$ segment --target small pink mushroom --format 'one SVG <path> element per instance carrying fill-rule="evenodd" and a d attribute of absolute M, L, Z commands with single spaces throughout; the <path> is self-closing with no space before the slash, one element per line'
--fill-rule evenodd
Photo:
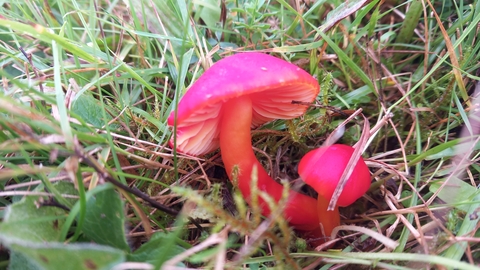
<path fill-rule="evenodd" d="M 333 229 L 340 224 L 340 218 L 338 210 L 338 206 L 344 207 L 351 204 L 367 192 L 371 183 L 369 170 L 362 157 L 360 157 L 345 185 L 343 190 L 337 202 L 337 205 L 333 211 L 327 211 L 329 202 L 332 197 L 338 183 L 354 151 L 351 146 L 339 144 L 335 144 L 328 147 L 321 147 L 307 153 L 302 159 L 299 164 L 298 171 L 301 178 L 309 185 L 317 191 L 318 195 L 318 203 L 317 207 L 320 225 L 324 232 L 324 237 L 329 238 Z"/>

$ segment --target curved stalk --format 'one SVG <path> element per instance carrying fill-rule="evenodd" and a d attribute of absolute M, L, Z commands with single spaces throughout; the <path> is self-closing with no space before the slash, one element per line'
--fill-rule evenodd
<path fill-rule="evenodd" d="M 282 198 L 283 186 L 272 179 L 261 165 L 256 158 L 252 149 L 251 139 L 252 103 L 249 97 L 240 97 L 224 103 L 220 131 L 220 147 L 223 161 L 229 177 L 232 181 L 232 171 L 236 165 L 239 170 L 238 181 L 237 185 L 247 202 L 250 203 L 251 185 L 250 187 L 252 169 L 255 165 L 257 167 L 258 177 L 258 189 L 267 193 L 277 202 Z M 318 220 L 317 203 L 315 199 L 294 191 L 290 191 L 288 201 L 284 213 L 285 218 L 296 228 L 302 230 L 310 230 L 318 228 Z M 266 216 L 270 215 L 270 210 L 266 203 L 259 197 L 259 202 L 262 209 L 262 214 Z"/>
<path fill-rule="evenodd" d="M 337 205 L 333 211 L 327 211 L 327 209 L 330 201 L 321 196 L 318 196 L 317 205 L 318 212 L 319 222 L 320 227 L 314 229 L 304 233 L 303 237 L 309 239 L 310 246 L 319 246 L 332 239 L 330 238 L 334 228 L 340 225 L 340 217 L 338 207 Z"/>

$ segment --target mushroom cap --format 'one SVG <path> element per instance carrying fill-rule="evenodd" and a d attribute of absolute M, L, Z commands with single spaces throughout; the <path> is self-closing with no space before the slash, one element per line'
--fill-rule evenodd
<path fill-rule="evenodd" d="M 299 164 L 298 171 L 301 178 L 309 185 L 317 191 L 320 196 L 330 200 L 343 173 L 355 149 L 350 146 L 341 144 L 335 144 L 328 147 L 321 147 L 307 153 L 302 159 Z M 366 193 L 369 188 L 371 183 L 369 170 L 362 157 L 360 157 L 351 174 L 337 202 L 338 206 L 347 206 L 351 204 Z"/>
<path fill-rule="evenodd" d="M 176 146 L 178 151 L 194 155 L 203 155 L 219 148 L 220 123 L 222 115 L 222 107 L 225 102 L 238 97 L 247 95 L 251 97 L 253 110 L 251 127 L 254 128 L 276 119 L 291 119 L 304 114 L 308 106 L 297 104 L 292 104 L 292 100 L 309 103 L 313 102 L 319 92 L 318 81 L 305 71 L 295 65 L 270 55 L 259 53 L 240 53 L 225 58 L 217 62 L 202 75 L 189 89 L 178 104 L 176 116 L 177 132 Z M 175 111 L 172 111 L 168 119 L 168 125 L 173 126 L 175 122 Z M 173 137 L 170 142 L 173 147 Z"/>

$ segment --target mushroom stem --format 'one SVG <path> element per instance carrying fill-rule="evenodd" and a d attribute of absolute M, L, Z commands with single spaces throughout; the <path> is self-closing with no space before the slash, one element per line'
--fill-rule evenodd
<path fill-rule="evenodd" d="M 336 205 L 333 211 L 328 211 L 329 200 L 320 195 L 319 194 L 317 201 L 317 205 L 320 228 L 324 237 L 325 237 L 323 242 L 330 240 L 331 235 L 334 228 L 340 225 L 340 217 L 338 207 Z"/>
<path fill-rule="evenodd" d="M 335 207 L 333 211 L 328 211 L 329 200 L 325 199 L 323 196 L 319 195 L 318 197 L 317 204 L 318 214 L 320 227 L 312 230 L 305 233 L 304 237 L 309 238 L 311 246 L 318 246 L 323 244 L 331 239 L 331 235 L 334 228 L 340 225 L 340 217 L 339 213 L 338 206 Z"/>
<path fill-rule="evenodd" d="M 235 166 L 239 169 L 237 184 L 247 202 L 250 203 L 251 184 L 251 175 L 253 167 L 256 166 L 258 174 L 258 189 L 267 193 L 277 202 L 282 198 L 283 186 L 272 179 L 261 165 L 256 158 L 252 149 L 250 128 L 252 121 L 252 103 L 250 97 L 240 97 L 228 101 L 223 107 L 223 113 L 220 130 L 220 146 L 223 162 L 230 180 L 233 181 L 232 177 L 232 173 Z M 310 230 L 318 227 L 318 222 L 317 203 L 315 199 L 294 191 L 290 191 L 288 201 L 284 211 L 285 218 L 296 228 L 302 230 Z M 270 210 L 266 203 L 260 197 L 259 202 L 262 208 L 262 215 L 270 215 Z"/>

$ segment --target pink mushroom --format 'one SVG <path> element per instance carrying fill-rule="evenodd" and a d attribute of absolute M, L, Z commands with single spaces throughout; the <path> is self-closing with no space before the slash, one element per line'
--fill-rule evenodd
<path fill-rule="evenodd" d="M 282 197 L 283 186 L 273 180 L 257 160 L 252 149 L 250 130 L 275 119 L 293 119 L 305 113 L 307 106 L 291 103 L 299 100 L 302 104 L 313 102 L 319 92 L 318 82 L 309 74 L 293 64 L 266 54 L 256 53 L 240 53 L 218 61 L 209 69 L 190 87 L 168 119 L 168 124 L 177 126 L 176 143 L 177 151 L 194 155 L 203 155 L 220 148 L 225 168 L 231 181 L 234 168 L 238 168 L 238 187 L 247 201 L 250 202 L 250 193 L 252 188 L 256 188 L 267 193 L 277 201 Z M 284 215 L 295 228 L 307 230 L 318 227 L 317 203 L 315 199 L 291 190 Z M 251 187 L 252 170 L 257 167 L 258 187 Z M 266 203 L 260 199 L 260 204 L 264 215 L 269 215 L 270 210 Z M 170 142 L 173 147 L 173 138 Z"/>
<path fill-rule="evenodd" d="M 301 178 L 318 192 L 318 203 L 317 207 L 320 225 L 323 230 L 323 236 L 327 238 L 331 235 L 333 229 L 340 224 L 340 218 L 338 210 L 338 206 L 344 207 L 350 205 L 367 192 L 371 183 L 369 170 L 361 156 L 348 179 L 333 211 L 327 211 L 328 205 L 332 197 L 338 183 L 354 151 L 351 146 L 339 144 L 335 144 L 328 147 L 321 147 L 307 153 L 302 159 L 299 164 L 298 171 Z"/>

